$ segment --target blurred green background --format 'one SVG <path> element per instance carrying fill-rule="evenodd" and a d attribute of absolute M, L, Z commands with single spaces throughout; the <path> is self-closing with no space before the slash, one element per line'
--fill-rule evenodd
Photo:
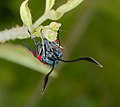
<path fill-rule="evenodd" d="M 82 4 L 73 10 L 65 14 L 58 22 L 62 23 L 60 35 L 61 44 L 66 48 L 63 52 L 64 56 L 62 57 L 65 59 L 70 59 L 82 56 L 90 56 L 94 58 L 100 62 L 104 67 L 101 69 L 92 64 L 88 62 L 83 61 L 69 64 L 61 63 L 55 68 L 58 73 L 59 74 L 57 78 L 50 78 L 50 80 L 45 93 L 42 96 L 41 91 L 41 87 L 43 83 L 44 74 L 40 73 L 30 69 L 3 59 L 0 59 L 0 107 L 120 107 L 120 47 L 119 49 L 120 43 L 120 0 L 85 0 Z M 22 25 L 22 23 L 19 14 L 19 7 L 23 0 L 6 0 L 0 1 L 0 30 L 13 27 L 11 26 Z M 34 22 L 39 16 L 43 14 L 45 4 L 45 0 L 30 0 L 29 5 L 33 15 Z M 56 8 L 67 1 L 65 0 L 56 0 L 56 5 L 53 7 Z M 22 44 L 20 40 L 14 41 L 9 41 L 15 44 Z M 42 24 L 47 26 L 51 21 L 49 20 Z"/>

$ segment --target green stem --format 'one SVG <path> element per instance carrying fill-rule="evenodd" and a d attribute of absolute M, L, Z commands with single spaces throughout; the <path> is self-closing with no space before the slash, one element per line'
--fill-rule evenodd
<path fill-rule="evenodd" d="M 39 26 L 45 21 L 48 19 L 44 13 L 33 25 L 33 28 L 37 28 Z"/>
<path fill-rule="evenodd" d="M 3 43 L 7 41 L 18 39 L 25 39 L 30 37 L 27 31 L 29 29 L 27 27 L 23 26 L 21 27 L 12 27 L 14 28 L 3 30 L 5 31 L 0 31 L 0 43 Z M 35 36 L 37 36 L 36 34 Z"/>
<path fill-rule="evenodd" d="M 0 32 L 0 43 L 3 43 L 10 40 L 20 39 L 24 39 L 29 37 L 28 33 L 27 32 L 27 28 L 23 26 L 21 27 L 17 27 L 9 29 L 7 29 L 3 31 Z"/>

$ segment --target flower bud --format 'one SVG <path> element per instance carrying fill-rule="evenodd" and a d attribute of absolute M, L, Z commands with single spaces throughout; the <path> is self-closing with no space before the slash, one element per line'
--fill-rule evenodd
<path fill-rule="evenodd" d="M 73 9 L 79 5 L 83 0 L 68 0 L 66 3 L 61 6 L 56 10 L 58 13 L 62 13 L 63 14 Z"/>
<path fill-rule="evenodd" d="M 52 22 L 51 21 L 50 25 L 46 26 L 43 26 L 42 31 L 43 37 L 50 41 L 51 42 L 55 41 L 56 40 L 57 40 L 58 31 L 61 26 L 61 24 L 60 23 Z"/>
<path fill-rule="evenodd" d="M 49 12 L 53 6 L 55 2 L 55 0 L 46 0 L 46 2 L 45 13 Z"/>
<path fill-rule="evenodd" d="M 56 9 L 57 10 L 51 9 L 47 15 L 48 19 L 55 20 L 57 20 L 61 18 L 64 14 L 65 13 L 73 9 L 79 5 L 83 0 L 68 0 L 67 2 Z"/>
<path fill-rule="evenodd" d="M 56 39 L 57 41 L 57 32 L 56 32 L 51 29 L 46 27 L 46 29 L 45 27 L 42 31 L 42 33 L 44 37 L 45 38 L 51 42 L 55 41 Z"/>
<path fill-rule="evenodd" d="M 58 31 L 61 26 L 61 23 L 51 22 L 50 24 L 50 28 L 54 30 L 54 31 Z"/>

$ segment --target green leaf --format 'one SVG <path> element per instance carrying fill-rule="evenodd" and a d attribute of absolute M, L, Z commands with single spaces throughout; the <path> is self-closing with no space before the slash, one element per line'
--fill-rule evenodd
<path fill-rule="evenodd" d="M 42 33 L 43 37 L 47 39 L 48 41 L 53 42 L 53 41 L 57 40 L 58 30 L 60 29 L 61 25 L 60 23 L 55 22 L 51 22 L 50 24 L 46 26 L 42 26 Z"/>
<path fill-rule="evenodd" d="M 19 45 L 7 44 L 1 44 L 0 47 L 0 58 L 8 60 L 21 65 L 32 69 L 45 74 L 49 72 L 51 68 L 49 66 L 45 65 L 36 59 L 25 47 Z M 52 74 L 52 76 L 56 76 L 56 72 L 54 71 Z"/>

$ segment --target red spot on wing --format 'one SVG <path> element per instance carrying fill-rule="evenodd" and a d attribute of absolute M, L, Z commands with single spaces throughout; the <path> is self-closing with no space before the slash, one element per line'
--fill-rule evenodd
<path fill-rule="evenodd" d="M 33 51 L 30 51 L 34 56 L 35 52 Z"/>
<path fill-rule="evenodd" d="M 38 54 L 36 54 L 36 57 L 35 54 L 35 52 L 33 51 L 29 51 L 40 61 L 42 62 L 42 56 Z M 44 61 L 43 64 L 46 64 Z"/>
<path fill-rule="evenodd" d="M 36 56 L 38 60 L 42 61 L 42 56 L 41 56 L 37 54 Z"/>
<path fill-rule="evenodd" d="M 42 61 L 42 56 L 41 56 L 38 54 L 36 54 L 36 56 L 34 51 L 30 51 L 38 60 Z"/>

